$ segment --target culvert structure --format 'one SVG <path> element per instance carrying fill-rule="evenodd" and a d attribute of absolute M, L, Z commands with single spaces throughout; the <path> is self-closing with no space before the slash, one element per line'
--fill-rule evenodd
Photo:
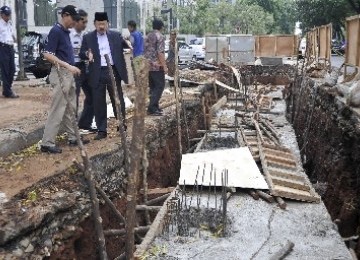
<path fill-rule="evenodd" d="M 216 169 L 218 181 L 206 185 L 199 178 L 204 171 L 206 176 L 215 173 L 216 156 L 213 163 L 195 163 L 199 170 L 191 171 L 190 184 L 180 181 L 181 166 L 176 133 L 177 122 L 173 105 L 172 89 L 164 96 L 165 116 L 156 119 L 146 118 L 146 145 L 149 164 L 147 177 L 148 185 L 148 200 L 162 198 L 153 204 L 149 216 L 152 223 L 148 223 L 145 209 L 138 209 L 136 234 L 137 250 L 135 254 L 138 259 L 270 259 L 292 243 L 287 259 L 352 259 L 350 254 L 323 204 L 310 182 L 302 167 L 301 154 L 293 127 L 286 119 L 286 112 L 294 111 L 284 101 L 283 96 L 287 94 L 289 84 L 297 84 L 299 79 L 293 66 L 240 66 L 235 69 L 241 75 L 237 78 L 233 70 L 228 67 L 205 72 L 188 70 L 183 72 L 184 83 L 184 104 L 188 127 L 182 122 L 183 151 L 188 150 L 188 155 L 213 151 L 230 151 L 234 149 L 245 149 L 250 159 L 264 175 L 260 176 L 264 182 L 273 184 L 270 189 L 231 186 L 230 171 L 227 167 Z M 87 190 L 82 177 L 71 163 L 61 163 L 51 156 L 47 160 L 57 167 L 41 167 L 30 163 L 42 157 L 36 154 L 24 160 L 21 165 L 32 167 L 42 173 L 42 177 L 18 192 L 8 196 L 8 202 L 1 204 L 0 257 L 66 259 L 97 259 L 96 241 Z M 124 214 L 126 207 L 126 177 L 123 170 L 123 155 L 115 134 L 113 139 L 99 145 L 90 154 L 98 182 L 120 212 Z M 109 257 L 113 259 L 122 254 L 125 242 L 122 234 L 108 234 L 106 244 Z M 108 230 L 120 230 L 124 227 L 115 217 L 107 205 L 103 204 L 101 210 L 104 228 Z M 63 160 L 71 161 L 72 157 L 67 155 Z M 236 162 L 242 158 L 227 157 Z M 298 111 L 297 121 L 302 116 Z M 140 187 L 140 196 L 145 192 Z M 199 181 L 195 182 L 198 171 Z M 285 194 L 282 187 L 287 187 Z"/>

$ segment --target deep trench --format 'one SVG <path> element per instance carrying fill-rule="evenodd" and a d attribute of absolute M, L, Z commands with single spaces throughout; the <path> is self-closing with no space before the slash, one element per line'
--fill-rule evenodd
<path fill-rule="evenodd" d="M 338 226 L 340 234 L 344 237 L 359 235 L 360 225 L 360 204 L 358 199 L 360 191 L 360 133 L 358 116 L 348 107 L 340 102 L 323 87 L 314 88 L 314 83 L 312 79 L 300 76 L 288 86 L 291 91 L 286 100 L 288 106 L 287 115 L 289 121 L 294 127 L 301 152 L 303 166 L 312 183 L 321 196 L 333 220 Z M 154 154 L 150 154 L 148 182 L 150 188 L 176 186 L 179 175 L 180 167 L 176 130 L 174 130 L 174 134 L 165 141 L 165 145 Z M 80 224 L 80 231 L 63 245 L 61 249 L 51 255 L 50 259 L 96 259 L 96 244 L 92 218 L 88 218 Z M 113 258 L 120 255 L 123 251 L 125 242 L 123 237 L 114 237 L 105 241 L 109 257 Z M 100 209 L 105 228 L 119 228 L 117 221 L 107 206 L 103 205 Z M 204 129 L 203 113 L 199 108 L 197 119 L 190 123 L 190 138 L 198 137 L 196 129 Z M 255 79 L 264 84 L 269 83 L 283 85 L 289 84 L 282 76 L 274 76 L 270 74 Z M 126 209 L 125 197 L 114 201 L 118 209 L 124 214 Z M 360 241 L 349 241 L 348 246 L 354 248 L 358 256 L 360 256 Z M 183 145 L 186 146 L 185 139 L 186 135 L 185 128 L 182 128 Z M 250 68 L 244 68 L 250 73 L 258 73 Z M 140 216 L 139 223 L 144 220 Z M 250 81 L 255 80 L 251 76 Z"/>

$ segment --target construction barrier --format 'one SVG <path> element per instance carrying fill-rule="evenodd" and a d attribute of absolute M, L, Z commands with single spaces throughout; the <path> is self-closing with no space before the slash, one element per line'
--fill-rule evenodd
<path fill-rule="evenodd" d="M 360 28 L 360 15 L 355 15 L 357 16 L 348 17 L 346 20 L 346 41 L 345 62 L 345 74 L 344 72 L 345 76 L 347 72 L 347 66 L 355 67 L 359 67 L 360 65 L 360 32 L 359 34 Z"/>
<path fill-rule="evenodd" d="M 255 53 L 255 37 L 251 35 L 232 35 L 229 37 L 230 53 L 230 60 L 231 64 L 236 65 L 247 64 L 253 62 L 254 62 Z"/>
<path fill-rule="evenodd" d="M 331 50 L 332 28 L 332 24 L 327 24 L 329 25 L 324 25 L 319 27 L 315 27 L 314 29 L 307 33 L 306 37 L 307 41 L 306 48 L 306 56 L 308 64 L 313 63 L 319 64 L 323 62 L 326 66 L 331 67 Z"/>
<path fill-rule="evenodd" d="M 298 55 L 298 37 L 295 35 L 261 35 L 255 37 L 255 55 L 258 57 L 290 57 Z"/>
<path fill-rule="evenodd" d="M 218 63 L 224 63 L 228 62 L 229 50 L 229 41 L 227 36 L 207 36 L 205 41 L 206 47 L 205 45 L 206 50 L 205 59 L 206 61 L 213 60 L 217 62 Z"/>

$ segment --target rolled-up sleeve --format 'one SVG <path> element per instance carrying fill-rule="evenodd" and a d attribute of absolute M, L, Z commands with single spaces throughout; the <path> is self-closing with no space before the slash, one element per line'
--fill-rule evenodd
<path fill-rule="evenodd" d="M 45 43 L 44 49 L 44 53 L 49 53 L 55 55 L 56 55 L 56 51 L 59 43 L 59 33 L 58 33 L 53 29 L 51 29 L 48 36 L 47 35 L 47 39 Z"/>

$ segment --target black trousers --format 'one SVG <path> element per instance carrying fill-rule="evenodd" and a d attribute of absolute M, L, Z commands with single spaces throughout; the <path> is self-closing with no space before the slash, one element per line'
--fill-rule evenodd
<path fill-rule="evenodd" d="M 13 93 L 11 89 L 15 72 L 15 62 L 14 58 L 15 53 L 13 47 L 9 45 L 5 45 L 1 43 L 0 44 L 0 62 L 1 76 L 3 88 L 2 94 L 7 97 L 12 95 Z"/>
<path fill-rule="evenodd" d="M 106 94 L 106 90 L 108 91 L 111 101 L 115 116 L 117 117 L 115 101 L 115 95 L 112 87 L 112 83 L 108 68 L 106 67 L 102 67 L 100 73 L 100 78 L 98 86 L 94 86 L 93 93 L 93 103 L 94 107 L 95 119 L 97 126 L 99 132 L 107 132 L 107 113 Z M 121 77 L 114 66 L 113 69 L 116 81 L 117 89 L 119 96 L 121 111 L 123 118 L 125 118 L 125 104 L 122 90 L 121 85 Z"/>
<path fill-rule="evenodd" d="M 80 90 L 82 89 L 84 93 L 85 96 L 83 110 L 80 117 L 78 121 L 78 124 L 79 128 L 84 129 L 89 129 L 91 126 L 94 115 L 93 98 L 93 92 L 89 84 L 88 83 L 88 75 L 86 71 L 86 64 L 84 63 L 77 63 L 76 65 L 81 71 L 81 72 L 80 76 L 76 76 L 75 78 L 76 88 L 76 115 L 78 115 L 79 100 Z"/>
<path fill-rule="evenodd" d="M 148 113 L 152 113 L 156 112 L 159 108 L 159 102 L 165 87 L 165 75 L 164 71 L 150 71 L 149 74 L 149 80 L 150 96 L 150 100 L 148 108 Z"/>

